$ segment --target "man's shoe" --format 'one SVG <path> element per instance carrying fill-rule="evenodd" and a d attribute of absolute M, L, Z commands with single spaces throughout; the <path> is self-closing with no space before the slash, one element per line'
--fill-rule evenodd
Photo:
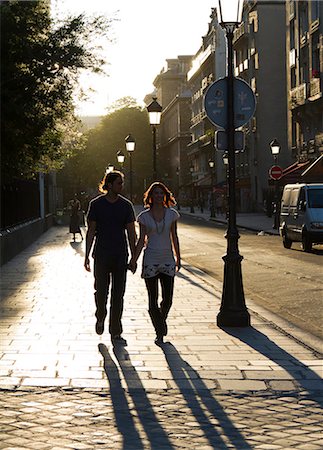
<path fill-rule="evenodd" d="M 155 344 L 159 346 L 163 344 L 164 344 L 163 336 L 157 336 L 154 342 L 155 342 Z"/>
<path fill-rule="evenodd" d="M 104 331 L 104 321 L 101 321 L 97 320 L 95 328 L 98 335 L 102 335 Z"/>
<path fill-rule="evenodd" d="M 121 335 L 113 335 L 112 337 L 111 335 L 111 340 L 113 344 L 118 345 L 116 344 L 121 345 L 127 346 L 127 342 L 124 338 L 123 339 Z"/>

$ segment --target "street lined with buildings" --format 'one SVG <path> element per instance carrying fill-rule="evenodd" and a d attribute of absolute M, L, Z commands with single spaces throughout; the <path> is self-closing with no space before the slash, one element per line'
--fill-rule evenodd
<path fill-rule="evenodd" d="M 112 347 L 108 333 L 99 338 L 94 331 L 93 277 L 83 269 L 84 243 L 71 242 L 67 227 L 54 227 L 2 268 L 1 333 L 0 371 L 1 393 L 0 423 L 2 432 L 0 448 L 5 449 L 91 449 L 96 448 L 137 449 L 227 449 L 319 449 L 323 446 L 321 421 L 322 393 L 322 363 L 318 349 L 303 342 L 301 331 L 291 324 L 285 324 L 283 328 L 259 312 L 251 299 L 248 303 L 252 327 L 219 329 L 215 324 L 220 305 L 221 291 L 202 279 L 186 261 L 176 280 L 174 303 L 169 318 L 169 333 L 165 344 L 161 348 L 154 345 L 154 331 L 149 319 L 145 287 L 139 271 L 134 275 L 129 273 L 125 299 L 124 336 L 127 341 L 127 347 Z"/>

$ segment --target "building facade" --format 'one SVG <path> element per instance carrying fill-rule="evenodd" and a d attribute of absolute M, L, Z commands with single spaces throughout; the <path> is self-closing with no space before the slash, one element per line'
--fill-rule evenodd
<path fill-rule="evenodd" d="M 261 211 L 265 205 L 270 204 L 274 194 L 269 176 L 269 168 L 274 165 L 274 160 L 271 152 L 270 143 L 275 137 L 280 144 L 280 152 L 276 163 L 285 168 L 290 165 L 292 161 L 291 152 L 287 142 L 287 113 L 286 100 L 287 96 L 286 73 L 286 47 L 285 4 L 280 1 L 260 1 L 254 0 L 246 2 L 244 6 L 243 21 L 234 34 L 235 76 L 244 79 L 251 87 L 256 97 L 256 110 L 254 116 L 243 129 L 245 136 L 245 150 L 237 154 L 236 162 L 237 166 L 237 190 L 239 197 L 239 206 L 241 211 Z"/>
<path fill-rule="evenodd" d="M 191 97 L 191 93 L 188 89 L 187 84 L 187 73 L 191 65 L 192 55 L 180 55 L 176 59 L 166 59 L 166 65 L 156 77 L 153 83 L 156 89 L 155 94 L 159 103 L 163 106 L 161 120 L 158 132 L 157 169 L 159 178 L 166 183 L 177 196 L 185 203 L 188 179 L 187 146 L 190 140 L 190 134 L 189 129 L 191 114 L 191 109 L 190 105 Z"/>
<path fill-rule="evenodd" d="M 204 99 L 205 93 L 209 86 L 216 80 L 225 76 L 225 39 L 222 29 L 218 23 L 216 9 L 212 9 L 207 33 L 202 39 L 202 43 L 192 62 L 192 66 L 187 76 L 189 88 L 192 94 L 191 101 L 192 114 L 190 127 L 191 139 L 188 148 L 188 155 L 190 167 L 193 201 L 202 205 L 209 203 L 210 193 L 214 186 L 220 182 L 225 180 L 225 168 L 222 158 L 222 152 L 215 152 L 214 141 L 214 134 L 217 127 L 210 122 L 206 114 L 204 107 Z M 214 169 L 209 168 L 209 160 L 214 161 Z"/>
<path fill-rule="evenodd" d="M 323 57 L 323 3 L 319 1 L 288 1 L 286 4 L 287 56 L 286 66 L 287 70 L 288 112 L 288 145 L 294 158 L 295 164 L 286 171 L 282 180 L 290 182 L 301 181 L 301 173 L 323 154 L 323 110 L 322 87 Z M 321 181 L 319 176 L 317 180 L 323 182 L 323 175 L 321 171 Z"/>

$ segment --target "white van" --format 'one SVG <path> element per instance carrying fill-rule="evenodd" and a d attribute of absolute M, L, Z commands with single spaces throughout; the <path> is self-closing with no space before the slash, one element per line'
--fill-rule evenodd
<path fill-rule="evenodd" d="M 281 203 L 280 218 L 280 225 L 279 230 L 283 240 L 283 244 L 285 248 L 291 248 L 292 242 L 297 241 L 302 242 L 303 251 L 310 252 L 312 249 L 312 245 L 323 243 L 323 184 L 289 184 L 284 187 Z"/>

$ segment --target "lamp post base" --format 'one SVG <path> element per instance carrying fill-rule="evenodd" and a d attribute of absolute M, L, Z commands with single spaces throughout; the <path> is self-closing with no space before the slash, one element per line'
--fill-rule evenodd
<path fill-rule="evenodd" d="M 223 257 L 224 263 L 224 280 L 221 307 L 217 317 L 217 325 L 220 327 L 246 327 L 250 326 L 250 316 L 245 304 L 242 280 L 241 266 L 242 256 L 234 254 L 229 256 L 227 255 Z"/>

